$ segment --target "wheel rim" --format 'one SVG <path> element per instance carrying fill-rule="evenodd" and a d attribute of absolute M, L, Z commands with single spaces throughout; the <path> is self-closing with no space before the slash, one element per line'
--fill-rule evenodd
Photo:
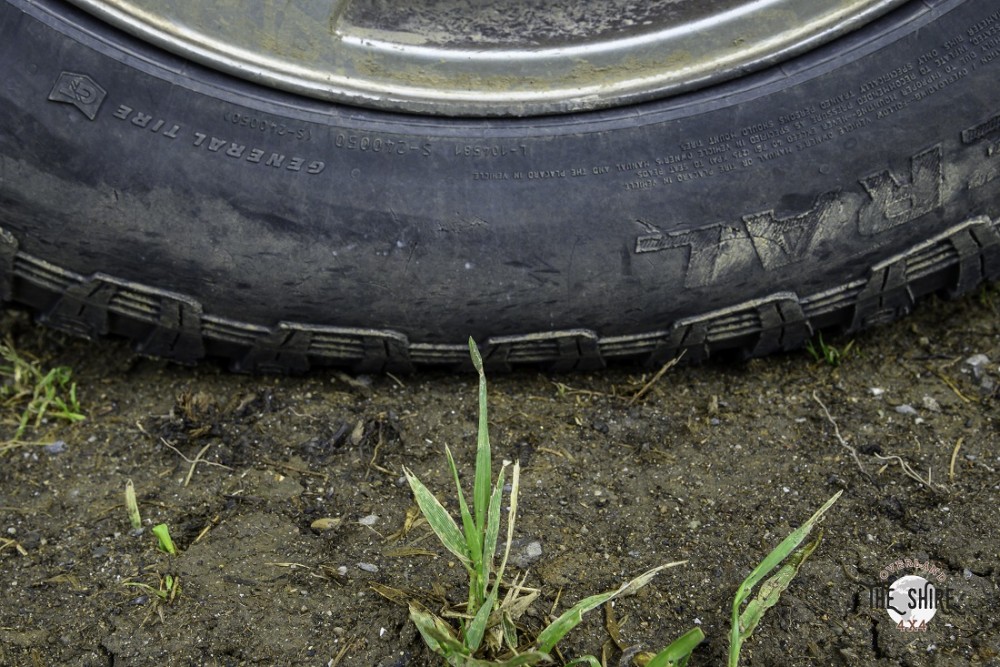
<path fill-rule="evenodd" d="M 421 0 L 411 3 L 394 3 L 390 0 L 323 0 L 289 3 L 218 0 L 209 4 L 184 0 L 70 0 L 83 9 L 150 42 L 201 63 L 262 84 L 321 99 L 380 109 L 453 116 L 525 116 L 597 109 L 667 96 L 711 84 L 775 63 L 841 36 L 899 5 L 906 0 L 489 0 Z"/>

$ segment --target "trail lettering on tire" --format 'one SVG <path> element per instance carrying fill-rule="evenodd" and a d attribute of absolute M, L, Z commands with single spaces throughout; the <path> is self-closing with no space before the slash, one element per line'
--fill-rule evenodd
<path fill-rule="evenodd" d="M 647 221 L 638 221 L 648 232 L 637 237 L 634 252 L 638 254 L 685 248 L 688 254 L 684 286 L 701 287 L 755 268 L 771 270 L 808 259 L 822 243 L 837 236 L 845 226 L 854 223 L 860 234 L 872 237 L 924 215 L 941 205 L 943 175 L 941 146 L 935 146 L 911 157 L 909 176 L 896 174 L 887 169 L 861 178 L 859 182 L 868 196 L 868 201 L 858 206 L 856 197 L 837 191 L 821 194 L 809 210 L 779 218 L 773 209 L 744 215 L 737 223 L 719 223 L 692 230 L 664 233 Z"/>

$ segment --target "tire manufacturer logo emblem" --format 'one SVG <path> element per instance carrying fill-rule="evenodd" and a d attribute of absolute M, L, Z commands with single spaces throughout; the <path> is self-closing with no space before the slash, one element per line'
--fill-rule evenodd
<path fill-rule="evenodd" d="M 48 97 L 52 101 L 72 104 L 91 120 L 93 121 L 108 92 L 87 75 L 63 71 L 60 75 Z"/>

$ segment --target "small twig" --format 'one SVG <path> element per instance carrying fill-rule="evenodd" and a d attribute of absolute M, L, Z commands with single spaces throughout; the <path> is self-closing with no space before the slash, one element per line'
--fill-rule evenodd
<path fill-rule="evenodd" d="M 645 384 L 641 389 L 632 396 L 628 402 L 629 406 L 633 405 L 645 395 L 662 377 L 666 372 L 677 364 L 685 354 L 686 350 L 682 350 L 680 354 L 663 365 L 650 381 Z"/>
<path fill-rule="evenodd" d="M 874 454 L 875 458 L 881 461 L 892 463 L 898 463 L 905 474 L 912 479 L 932 490 L 938 492 L 945 492 L 947 489 L 942 485 L 933 483 L 931 471 L 929 467 L 927 478 L 923 478 L 898 455 L 883 456 L 878 454 Z"/>
<path fill-rule="evenodd" d="M 571 462 L 575 462 L 575 458 L 570 454 L 564 450 L 541 446 L 538 447 L 538 451 L 547 453 L 566 459 Z"/>
<path fill-rule="evenodd" d="M 9 547 L 14 547 L 20 555 L 27 556 L 28 552 L 20 543 L 13 539 L 7 538 L 0 538 L 0 552 Z"/>
<path fill-rule="evenodd" d="M 397 478 L 398 474 L 391 470 L 384 467 L 377 463 L 379 452 L 379 450 L 384 443 L 382 422 L 378 422 L 378 439 L 373 451 L 371 459 L 368 465 L 370 469 L 372 468 L 382 473 Z"/>
<path fill-rule="evenodd" d="M 208 443 L 199 451 L 193 461 L 192 461 L 187 474 L 183 483 L 184 488 L 188 486 L 193 476 L 196 467 L 199 462 L 203 460 L 203 456 L 211 446 L 211 443 Z"/>
<path fill-rule="evenodd" d="M 859 458 L 856 448 L 849 444 L 840 433 L 839 427 L 827 408 L 814 390 L 812 396 L 821 408 L 834 430 L 835 437 L 841 446 L 848 451 L 853 459 L 862 475 L 871 483 L 877 486 L 874 479 L 864 468 Z"/>
<path fill-rule="evenodd" d="M 337 667 L 340 663 L 342 659 L 347 652 L 353 645 L 355 643 L 355 639 L 349 639 L 342 648 L 329 664 L 329 667 Z"/>
<path fill-rule="evenodd" d="M 972 402 L 972 400 L 965 396 L 957 387 L 954 382 L 938 371 L 934 371 L 935 375 L 955 393 L 963 402 L 967 404 Z"/>
<path fill-rule="evenodd" d="M 30 441 L 8 440 L 6 441 L 0 442 L 0 454 L 3 454 L 14 449 L 24 447 L 42 447 L 49 446 L 53 444 L 51 441 L 47 442 L 43 441 Z"/>
<path fill-rule="evenodd" d="M 964 441 L 964 437 L 959 437 L 952 451 L 949 467 L 949 481 L 953 483 L 955 476 L 955 465 L 958 453 Z"/>
<path fill-rule="evenodd" d="M 549 618 L 555 618 L 554 614 L 562 594 L 563 590 L 560 586 L 555 599 L 549 612 Z"/>
<path fill-rule="evenodd" d="M 196 466 L 200 463 L 204 463 L 208 465 L 216 466 L 228 470 L 232 470 L 232 468 L 223 464 L 207 460 L 202 457 L 210 447 L 211 443 L 205 445 L 192 460 L 186 456 L 178 449 L 163 437 L 159 440 L 189 464 L 191 465 L 183 483 L 183 487 L 187 487 L 193 475 Z"/>
<path fill-rule="evenodd" d="M 583 389 L 576 389 L 562 382 L 550 381 L 550 384 L 554 385 L 561 394 L 570 395 L 608 397 L 613 395 L 605 392 Z M 548 400 L 541 397 L 537 397 L 538 400 Z"/>
<path fill-rule="evenodd" d="M 218 524 L 220 519 L 220 515 L 216 515 L 199 533 L 196 537 L 192 542 L 190 546 L 198 543 L 213 527 Z"/>
<path fill-rule="evenodd" d="M 304 475 L 324 479 L 328 478 L 326 474 L 310 470 L 289 464 L 276 461 L 266 457 L 261 460 L 267 465 Z"/>

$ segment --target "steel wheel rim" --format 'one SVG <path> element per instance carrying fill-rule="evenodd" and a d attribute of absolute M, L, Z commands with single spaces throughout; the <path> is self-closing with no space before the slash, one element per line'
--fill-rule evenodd
<path fill-rule="evenodd" d="M 70 0 L 88 12 L 147 41 L 208 66 L 265 85 L 319 99 L 377 109 L 450 116 L 527 116 L 599 109 L 659 98 L 702 87 L 771 65 L 842 36 L 899 5 L 906 0 L 664 0 L 642 3 L 637 0 L 572 1 L 476 0 L 423 0 L 392 12 L 389 0 L 327 0 L 286 4 L 221 0 L 209 4 L 183 0 Z"/>

